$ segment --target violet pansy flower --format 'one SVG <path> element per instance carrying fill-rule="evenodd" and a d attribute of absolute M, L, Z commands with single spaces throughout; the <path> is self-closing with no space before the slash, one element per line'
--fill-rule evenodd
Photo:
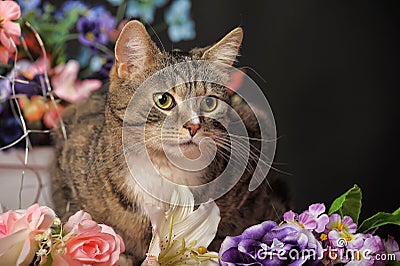
<path fill-rule="evenodd" d="M 107 44 L 109 37 L 109 31 L 114 29 L 116 23 L 116 19 L 106 10 L 102 7 L 95 7 L 97 8 L 90 9 L 86 16 L 80 18 L 77 23 L 77 29 L 79 33 L 79 41 L 83 44 L 89 46 L 95 46 L 95 44 Z"/>

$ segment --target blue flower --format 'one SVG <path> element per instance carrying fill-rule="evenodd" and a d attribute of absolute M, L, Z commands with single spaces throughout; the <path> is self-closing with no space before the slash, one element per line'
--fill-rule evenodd
<path fill-rule="evenodd" d="M 22 136 L 23 132 L 22 131 L 21 125 L 19 120 L 13 116 L 10 116 L 3 120 L 0 126 L 0 147 L 6 146 L 6 145 L 10 144 Z"/>
<path fill-rule="evenodd" d="M 109 3 L 115 6 L 121 5 L 124 1 L 125 0 L 108 0 Z"/>
<path fill-rule="evenodd" d="M 18 0 L 18 4 L 20 5 L 22 13 L 23 14 L 35 9 L 37 9 L 41 2 L 41 0 Z"/>
<path fill-rule="evenodd" d="M 166 2 L 166 0 L 132 0 L 127 3 L 126 16 L 129 17 L 139 18 L 143 21 L 149 23 L 153 22 L 154 18 L 155 8 L 163 6 Z"/>
<path fill-rule="evenodd" d="M 89 10 L 86 16 L 80 18 L 77 23 L 77 29 L 79 33 L 79 41 L 83 44 L 89 46 L 95 46 L 96 43 L 105 44 L 108 42 L 109 38 L 108 32 L 115 27 L 116 19 L 103 7 L 96 7 Z"/>
<path fill-rule="evenodd" d="M 64 13 L 66 13 L 70 12 L 74 10 L 78 10 L 76 11 L 81 14 L 87 11 L 88 10 L 88 6 L 80 1 L 68 1 L 64 3 L 61 9 Z"/>
<path fill-rule="evenodd" d="M 44 82 L 44 74 L 37 74 L 31 79 L 26 78 L 25 76 L 21 75 L 18 76 L 18 79 L 26 81 L 27 82 L 20 82 L 16 81 L 14 87 L 16 94 L 24 94 L 28 96 L 38 95 L 42 95 L 48 90 L 47 86 Z M 44 84 L 44 86 L 41 85 Z"/>
<path fill-rule="evenodd" d="M 177 42 L 182 40 L 186 40 L 193 39 L 195 36 L 194 21 L 190 18 L 190 14 L 191 2 L 188 0 L 175 0 L 165 14 L 165 20 L 169 26 L 168 30 L 168 34 L 170 38 L 173 42 Z"/>

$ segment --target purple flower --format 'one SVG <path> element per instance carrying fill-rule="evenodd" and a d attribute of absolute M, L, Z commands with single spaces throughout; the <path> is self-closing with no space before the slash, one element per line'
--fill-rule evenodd
<path fill-rule="evenodd" d="M 395 239 L 391 236 L 389 235 L 387 239 L 388 240 L 384 240 L 383 243 L 384 246 L 387 254 L 394 254 L 396 260 L 400 262 L 400 255 L 399 246 Z"/>
<path fill-rule="evenodd" d="M 341 216 L 338 214 L 334 213 L 329 217 L 329 221 L 326 225 L 326 228 L 329 230 L 336 229 L 339 231 L 343 231 L 343 230 L 349 233 L 355 233 L 357 229 L 357 225 L 353 222 L 352 218 L 348 216 L 344 216 L 342 220 Z"/>
<path fill-rule="evenodd" d="M 22 81 L 16 81 L 15 84 L 15 92 L 18 94 L 24 94 L 29 96 L 38 95 L 44 95 L 47 91 L 47 85 L 45 82 L 44 74 L 37 74 L 32 78 L 34 79 L 30 80 L 23 76 L 21 76 L 17 77 Z M 21 82 L 24 81 L 26 82 Z"/>
<path fill-rule="evenodd" d="M 343 216 L 343 220 L 339 214 L 333 214 L 329 217 L 329 221 L 326 226 L 329 232 L 328 234 L 328 238 L 331 245 L 333 247 L 341 249 L 347 248 L 358 249 L 363 246 L 363 234 L 355 234 L 357 227 L 357 225 L 353 222 L 352 218 L 348 216 Z"/>
<path fill-rule="evenodd" d="M 308 212 L 304 212 L 299 215 L 291 211 L 290 211 L 286 214 L 285 212 L 284 217 L 285 221 L 289 223 L 294 223 L 305 229 L 310 230 L 312 230 L 316 228 L 317 226 L 316 220 L 315 222 L 313 218 Z"/>
<path fill-rule="evenodd" d="M 312 204 L 307 211 L 304 212 L 299 215 L 291 211 L 286 212 L 283 216 L 285 221 L 289 223 L 296 223 L 301 227 L 308 230 L 313 230 L 318 233 L 322 233 L 325 229 L 326 224 L 329 222 L 329 218 L 326 214 L 322 214 L 325 212 L 325 204 Z"/>
<path fill-rule="evenodd" d="M 22 136 L 23 132 L 22 131 L 21 125 L 19 120 L 13 116 L 10 116 L 0 122 L 0 147 L 2 147 L 10 144 Z"/>
<path fill-rule="evenodd" d="M 335 229 L 334 229 L 328 233 L 328 237 L 329 241 L 333 247 L 341 249 L 347 248 L 356 249 L 361 248 L 363 245 L 364 240 L 363 239 L 363 235 L 361 234 L 352 234 L 345 231 L 339 231 Z"/>
<path fill-rule="evenodd" d="M 244 231 L 241 235 L 233 237 L 227 237 L 222 243 L 220 251 L 221 260 L 220 261 L 221 265 L 302 265 L 306 263 L 308 265 L 323 265 L 318 261 L 318 256 L 322 254 L 322 247 L 311 232 L 302 228 L 296 224 L 287 223 L 279 226 L 274 221 L 267 221 L 260 224 L 252 226 Z"/>
<path fill-rule="evenodd" d="M 385 260 L 381 260 L 386 256 L 382 256 L 385 252 L 384 247 L 382 241 L 379 236 L 368 235 L 364 235 L 365 239 L 363 246 L 359 249 L 352 250 L 352 257 L 348 259 L 351 260 L 345 265 L 352 266 L 361 266 L 380 265 L 384 265 L 388 262 Z"/>
<path fill-rule="evenodd" d="M 317 227 L 315 228 L 315 232 L 320 233 L 322 233 L 325 229 L 326 224 L 329 222 L 329 218 L 327 214 L 324 214 L 325 210 L 325 205 L 320 203 L 316 203 L 318 204 L 313 204 L 309 206 L 308 212 L 316 223 Z"/>
<path fill-rule="evenodd" d="M 90 9 L 87 15 L 79 19 L 77 23 L 77 29 L 79 33 L 79 41 L 83 44 L 89 46 L 95 46 L 96 43 L 102 44 L 106 44 L 109 39 L 109 31 L 115 27 L 116 19 L 106 10 L 102 7 L 95 7 L 97 8 Z"/>

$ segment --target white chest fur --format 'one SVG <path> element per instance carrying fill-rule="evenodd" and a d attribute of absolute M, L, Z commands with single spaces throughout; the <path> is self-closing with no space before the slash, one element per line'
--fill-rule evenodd
<path fill-rule="evenodd" d="M 205 170 L 195 171 L 187 171 L 178 167 L 173 164 L 163 155 L 153 155 L 150 160 L 147 154 L 133 154 L 127 157 L 127 161 L 130 171 L 126 174 L 125 181 L 128 187 L 131 189 L 138 201 L 142 202 L 141 206 L 145 206 L 147 204 L 158 206 L 166 210 L 168 206 L 159 199 L 161 198 L 168 199 L 172 194 L 170 187 L 167 180 L 180 185 L 197 185 L 201 182 L 201 178 L 204 174 Z"/>

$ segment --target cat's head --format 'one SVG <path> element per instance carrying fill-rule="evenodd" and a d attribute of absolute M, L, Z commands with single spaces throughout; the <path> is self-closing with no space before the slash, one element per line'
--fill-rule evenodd
<path fill-rule="evenodd" d="M 230 32 L 218 42 L 205 48 L 196 48 L 186 53 L 175 51 L 170 53 L 160 50 L 151 39 L 143 25 L 137 21 L 131 21 L 123 29 L 116 43 L 115 52 L 115 64 L 110 75 L 111 80 L 108 104 L 113 115 L 126 123 L 132 129 L 131 134 L 128 138 L 132 140 L 131 146 L 134 147 L 137 139 L 144 138 L 148 152 L 158 153 L 165 153 L 169 156 L 176 157 L 184 156 L 191 159 L 196 159 L 199 155 L 199 145 L 201 141 L 209 138 L 215 141 L 225 142 L 226 132 L 223 125 L 226 121 L 230 110 L 230 98 L 227 87 L 220 84 L 226 84 L 230 77 L 228 69 L 222 66 L 231 66 L 236 59 L 243 36 L 242 28 L 236 28 Z M 144 91 L 138 92 L 138 89 L 156 73 L 164 68 L 170 68 L 165 79 L 158 79 L 158 83 L 149 83 Z M 193 77 L 193 81 L 170 85 L 172 80 L 182 77 Z M 213 62 L 223 65 L 220 67 L 185 63 L 196 61 Z M 198 80 L 217 80 L 221 82 L 202 82 Z M 130 112 L 125 112 L 129 104 L 131 107 Z M 138 94 L 132 101 L 131 99 L 134 94 Z M 177 65 L 183 66 L 173 68 Z"/>

